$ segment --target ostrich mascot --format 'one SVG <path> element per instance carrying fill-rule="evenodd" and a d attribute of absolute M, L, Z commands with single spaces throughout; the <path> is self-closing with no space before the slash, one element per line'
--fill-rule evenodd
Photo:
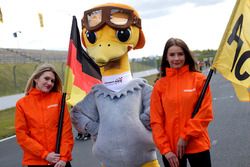
<path fill-rule="evenodd" d="M 145 42 L 144 36 L 141 27 L 141 20 L 135 9 L 129 6 L 122 4 L 107 3 L 93 8 L 84 12 L 84 16 L 82 20 L 82 42 L 91 58 L 99 65 L 102 76 L 102 84 L 95 85 L 87 96 L 74 107 L 71 114 L 73 124 L 78 131 L 84 133 L 90 133 L 94 142 L 92 150 L 97 159 L 101 161 L 102 165 L 106 167 L 159 167 L 156 154 L 156 149 L 152 139 L 149 116 L 150 108 L 150 99 L 152 88 L 144 79 L 133 79 L 131 74 L 128 56 L 128 52 L 132 49 L 139 49 L 143 47 Z"/>

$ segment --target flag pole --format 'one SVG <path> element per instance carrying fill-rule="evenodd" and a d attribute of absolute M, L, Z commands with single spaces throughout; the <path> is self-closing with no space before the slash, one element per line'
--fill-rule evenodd
<path fill-rule="evenodd" d="M 67 77 L 63 78 L 65 79 L 64 83 L 63 92 L 61 100 L 61 105 L 59 117 L 58 124 L 57 134 L 56 141 L 56 146 L 55 153 L 60 153 L 60 149 L 62 134 L 63 125 L 64 115 L 66 101 L 67 91 L 67 86 L 68 80 L 67 82 Z M 71 30 L 72 32 L 73 23 L 75 15 L 74 17 L 73 15 L 73 18 Z M 65 71 L 65 76 L 69 75 L 68 74 L 68 70 Z"/>
<path fill-rule="evenodd" d="M 214 71 L 211 67 L 209 73 L 205 82 L 202 90 L 198 100 L 196 104 L 195 108 L 192 114 L 192 118 L 194 118 L 194 117 L 198 112 L 202 102 L 204 98 L 204 96 L 208 87 L 210 81 L 213 73 Z"/>
<path fill-rule="evenodd" d="M 68 94 L 71 99 L 73 95 L 72 90 L 72 85 L 76 82 L 72 80 L 72 73 L 69 69 L 68 66 L 74 66 L 73 77 L 74 79 L 78 78 L 82 82 L 87 79 L 89 79 L 88 84 L 90 84 L 94 85 L 101 82 L 100 79 L 101 79 L 101 75 L 100 70 L 98 66 L 88 55 L 82 47 L 81 42 L 79 30 L 77 24 L 77 20 L 75 16 L 73 16 L 71 29 L 69 47 L 68 52 L 68 56 L 66 66 L 64 81 L 63 93 L 61 101 L 61 106 L 58 124 L 56 143 L 56 148 L 55 152 L 58 153 L 60 152 L 60 147 L 62 135 L 63 125 L 64 116 L 66 101 L 66 95 Z M 87 85 L 85 88 L 81 87 L 83 85 L 77 85 L 75 86 L 79 88 L 76 90 L 80 89 L 86 92 L 86 87 L 90 90 L 89 85 Z M 69 102 L 68 101 L 68 97 L 67 99 L 67 103 L 72 106 L 73 105 Z M 79 102 L 84 96 L 84 95 L 78 100 Z M 89 77 L 85 78 L 84 73 Z M 94 78 L 96 79 L 91 79 L 91 77 Z"/>
<path fill-rule="evenodd" d="M 62 96 L 61 102 L 61 106 L 59 118 L 57 133 L 56 144 L 56 148 L 55 153 L 60 153 L 60 147 L 62 134 L 63 124 L 64 117 L 65 105 L 66 93 L 64 92 Z"/>

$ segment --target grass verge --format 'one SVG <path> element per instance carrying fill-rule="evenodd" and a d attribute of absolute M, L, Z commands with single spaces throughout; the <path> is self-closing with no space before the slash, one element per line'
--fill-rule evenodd
<path fill-rule="evenodd" d="M 0 64 L 0 72 L 1 70 L 0 77 L 0 97 L 3 96 L 11 95 L 16 94 L 23 93 L 26 83 L 30 76 L 39 64 L 35 63 L 23 63 L 15 64 L 8 63 L 4 64 Z M 150 69 L 154 68 L 153 67 L 146 64 L 141 63 L 137 62 L 131 62 L 131 71 L 134 72 L 142 71 Z M 52 61 L 52 63 L 55 67 L 58 74 L 62 80 L 63 81 L 64 79 L 65 63 L 61 62 L 57 62 L 53 63 Z"/>
<path fill-rule="evenodd" d="M 15 134 L 14 122 L 15 112 L 15 108 L 16 107 L 0 111 L 0 139 L 1 139 L 11 136 Z"/>

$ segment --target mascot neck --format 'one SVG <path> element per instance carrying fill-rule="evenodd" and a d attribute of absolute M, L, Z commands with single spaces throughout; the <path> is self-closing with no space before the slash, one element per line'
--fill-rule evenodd
<path fill-rule="evenodd" d="M 102 76 L 108 76 L 117 75 L 127 72 L 131 73 L 130 72 L 130 66 L 128 58 L 128 55 L 126 54 L 124 55 L 118 60 L 117 60 L 110 62 L 103 67 L 100 68 Z"/>
<path fill-rule="evenodd" d="M 128 55 L 127 54 L 123 56 L 122 55 L 121 59 L 112 62 L 101 68 L 102 78 L 102 83 L 109 89 L 117 92 L 124 88 L 127 83 L 132 80 L 132 76 L 130 71 L 130 67 L 128 59 Z"/>

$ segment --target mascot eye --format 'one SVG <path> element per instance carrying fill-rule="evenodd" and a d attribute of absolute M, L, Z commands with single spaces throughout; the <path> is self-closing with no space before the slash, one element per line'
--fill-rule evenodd
<path fill-rule="evenodd" d="M 118 39 L 122 42 L 126 42 L 129 38 L 131 34 L 131 30 L 129 29 L 120 29 L 122 30 L 117 30 L 116 35 Z"/>
<path fill-rule="evenodd" d="M 94 32 L 86 31 L 86 36 L 88 40 L 91 44 L 94 44 L 96 41 L 96 34 Z"/>

